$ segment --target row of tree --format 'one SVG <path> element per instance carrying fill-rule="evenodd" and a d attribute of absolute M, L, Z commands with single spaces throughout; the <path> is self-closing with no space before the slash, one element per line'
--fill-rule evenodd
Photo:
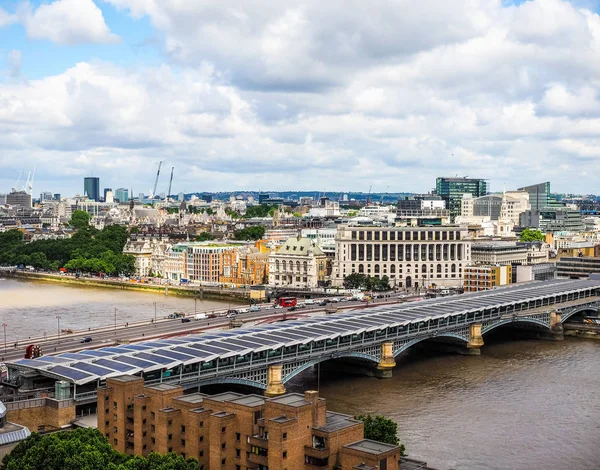
<path fill-rule="evenodd" d="M 103 272 L 109 274 L 130 274 L 134 272 L 134 257 L 122 254 L 123 248 L 129 237 L 127 228 L 119 225 L 110 225 L 101 230 L 97 230 L 89 225 L 90 215 L 83 211 L 75 211 L 70 222 L 77 231 L 70 239 L 42 240 L 26 243 L 21 232 L 16 230 L 11 230 L 0 234 L 0 265 L 30 265 L 36 268 L 46 270 L 58 270 L 61 266 L 75 271 L 90 272 Z"/>
<path fill-rule="evenodd" d="M 0 464 L 0 470 L 160 470 L 198 470 L 198 462 L 194 459 L 187 459 L 173 453 L 163 454 L 151 453 L 148 457 L 124 455 L 114 450 L 104 435 L 96 429 L 77 429 L 69 432 L 60 432 L 44 435 L 33 433 L 14 448 L 11 453 L 5 456 Z"/>
<path fill-rule="evenodd" d="M 372 291 L 387 291 L 391 290 L 388 276 L 383 276 L 380 278 L 374 277 L 359 273 L 354 273 L 344 277 L 344 287 L 347 289 L 358 289 Z"/>

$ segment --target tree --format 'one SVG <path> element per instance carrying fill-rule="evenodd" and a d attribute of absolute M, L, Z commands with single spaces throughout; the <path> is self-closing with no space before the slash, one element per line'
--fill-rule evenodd
<path fill-rule="evenodd" d="M 356 273 L 352 273 L 344 278 L 344 287 L 347 289 L 367 289 L 367 278 L 364 274 Z"/>
<path fill-rule="evenodd" d="M 545 235 L 539 230 L 528 228 L 527 228 L 521 233 L 520 240 L 520 241 L 525 242 L 531 242 L 544 241 L 545 239 Z"/>
<path fill-rule="evenodd" d="M 364 438 L 378 441 L 393 445 L 398 445 L 402 456 L 406 455 L 404 445 L 400 444 L 397 434 L 397 423 L 383 416 L 379 415 L 374 416 L 369 414 L 365 415 L 362 414 L 354 418 L 364 422 Z"/>
<path fill-rule="evenodd" d="M 234 232 L 234 238 L 237 240 L 257 240 L 261 239 L 264 235 L 265 231 L 265 227 L 260 225 L 249 227 Z"/>
<path fill-rule="evenodd" d="M 124 455 L 112 449 L 106 437 L 96 429 L 77 429 L 70 432 L 61 432 L 44 435 L 33 433 L 14 448 L 12 452 L 4 457 L 0 465 L 0 470 L 34 470 L 38 469 L 53 470 L 190 470 L 199 468 L 195 459 L 185 459 L 181 456 L 172 453 L 164 454 L 151 453 L 148 457 Z"/>
<path fill-rule="evenodd" d="M 80 229 L 88 227 L 91 219 L 91 215 L 85 211 L 79 210 L 75 210 L 72 214 L 70 221 L 70 225 L 76 229 Z"/>
<path fill-rule="evenodd" d="M 196 241 L 207 241 L 214 240 L 215 238 L 213 234 L 209 232 L 203 232 L 201 233 L 195 237 Z"/>

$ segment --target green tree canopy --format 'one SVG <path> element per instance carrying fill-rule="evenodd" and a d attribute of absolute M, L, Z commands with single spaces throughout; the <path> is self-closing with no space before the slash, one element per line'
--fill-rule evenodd
<path fill-rule="evenodd" d="M 78 429 L 68 432 L 61 432 L 44 435 L 34 433 L 26 439 L 18 444 L 12 452 L 4 457 L 0 465 L 0 470 L 160 470 L 195 470 L 199 467 L 197 461 L 171 453 L 162 455 L 153 453 L 146 458 L 139 456 L 132 457 L 118 452 L 112 449 L 107 439 L 97 429 Z"/>
<path fill-rule="evenodd" d="M 397 434 L 397 423 L 383 416 L 379 415 L 374 416 L 369 414 L 365 415 L 361 414 L 355 418 L 364 422 L 364 438 L 382 442 L 389 444 L 400 446 L 401 455 L 406 455 L 404 445 L 400 444 Z"/>
<path fill-rule="evenodd" d="M 545 239 L 545 235 L 539 230 L 534 229 L 530 228 L 526 228 L 521 234 L 520 237 L 520 241 L 525 242 L 529 242 L 544 241 Z"/>
<path fill-rule="evenodd" d="M 91 219 L 91 215 L 85 211 L 79 210 L 75 210 L 72 214 L 70 221 L 70 225 L 76 229 L 80 229 L 88 227 Z"/>
<path fill-rule="evenodd" d="M 237 240 L 257 240 L 261 239 L 264 235 L 265 231 L 266 230 L 264 226 L 259 225 L 257 226 L 247 227 L 247 228 L 240 230 L 234 232 L 234 238 Z"/>
<path fill-rule="evenodd" d="M 358 289 L 380 291 L 386 291 L 391 289 L 389 282 L 389 278 L 385 275 L 380 278 L 368 276 L 360 273 L 352 273 L 344 278 L 344 287 L 347 289 Z"/>
<path fill-rule="evenodd" d="M 213 234 L 209 232 L 203 232 L 201 233 L 195 237 L 196 241 L 207 241 L 214 240 L 215 238 Z"/>

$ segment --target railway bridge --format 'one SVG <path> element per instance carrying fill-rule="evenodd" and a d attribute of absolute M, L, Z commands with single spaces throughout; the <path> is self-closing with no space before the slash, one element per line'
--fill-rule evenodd
<path fill-rule="evenodd" d="M 143 376 L 147 385 L 170 383 L 189 388 L 218 383 L 242 384 L 262 389 L 271 397 L 285 392 L 285 384 L 303 371 L 323 361 L 336 360 L 352 361 L 357 367 L 380 377 L 389 377 L 396 364 L 396 358 L 406 350 L 424 341 L 455 348 L 464 353 L 478 354 L 487 333 L 503 326 L 519 327 L 533 333 L 539 338 L 562 339 L 562 323 L 572 316 L 584 312 L 598 312 L 600 308 L 600 280 L 557 280 L 518 285 L 481 292 L 393 305 L 385 305 L 357 311 L 229 330 L 108 347 L 7 362 L 10 383 L 24 390 L 30 390 L 43 380 L 69 382 L 71 396 L 78 402 L 95 400 L 97 387 L 104 385 L 106 378 L 127 374 Z"/>

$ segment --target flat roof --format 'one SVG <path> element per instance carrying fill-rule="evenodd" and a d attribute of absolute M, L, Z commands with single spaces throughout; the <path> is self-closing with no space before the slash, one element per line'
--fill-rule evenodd
<path fill-rule="evenodd" d="M 394 327 L 418 324 L 429 319 L 445 318 L 532 301 L 580 292 L 594 292 L 600 289 L 600 279 L 559 279 L 550 281 L 512 285 L 487 291 L 395 304 L 387 304 L 369 308 L 329 315 L 254 326 L 232 330 L 209 331 L 205 333 L 83 350 L 73 353 L 68 352 L 31 359 L 21 359 L 5 362 L 9 368 L 25 371 L 30 371 L 59 380 L 66 380 L 79 385 L 111 378 L 123 381 L 140 380 L 130 375 L 171 369 L 176 367 L 202 363 L 274 350 L 322 341 L 335 340 L 342 336 L 359 335 L 367 331 L 379 331 Z M 287 404 L 301 406 L 305 404 L 304 395 L 290 394 L 281 399 Z M 212 395 L 212 400 L 234 400 L 240 394 Z M 151 387 L 157 390 L 174 390 L 177 385 L 162 384 Z"/>
<path fill-rule="evenodd" d="M 343 447 L 352 449 L 376 455 L 385 453 L 393 450 L 397 448 L 398 446 L 367 439 L 365 439 L 349 444 L 345 445 Z"/>
<path fill-rule="evenodd" d="M 311 403 L 305 400 L 304 395 L 297 393 L 290 393 L 286 394 L 276 397 L 270 398 L 269 401 L 289 406 L 298 407 L 305 406 Z"/>
<path fill-rule="evenodd" d="M 361 421 L 354 419 L 352 416 L 334 412 L 327 411 L 326 416 L 326 423 L 322 426 L 316 429 L 316 430 L 329 433 L 339 431 L 346 428 L 354 426 L 361 423 Z"/>

